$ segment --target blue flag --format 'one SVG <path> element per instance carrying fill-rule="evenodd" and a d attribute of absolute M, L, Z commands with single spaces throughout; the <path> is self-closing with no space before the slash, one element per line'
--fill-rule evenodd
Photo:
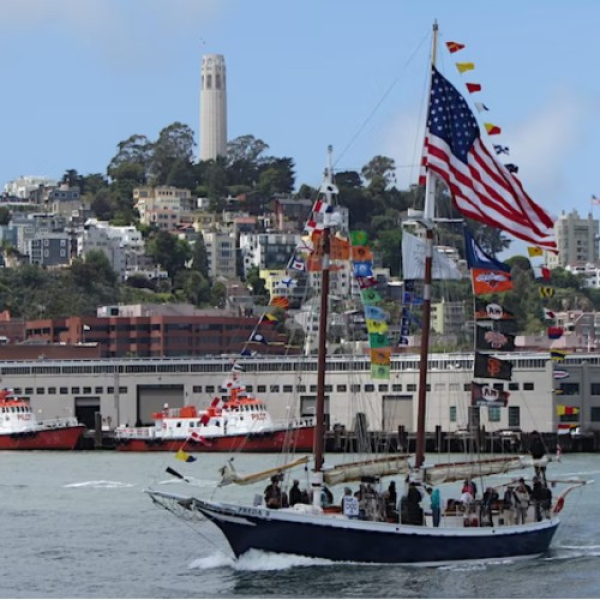
<path fill-rule="evenodd" d="M 474 239 L 469 231 L 465 226 L 464 232 L 466 256 L 467 264 L 470 269 L 479 269 L 495 271 L 502 271 L 508 273 L 512 270 L 510 266 L 491 257 L 483 251 Z"/>

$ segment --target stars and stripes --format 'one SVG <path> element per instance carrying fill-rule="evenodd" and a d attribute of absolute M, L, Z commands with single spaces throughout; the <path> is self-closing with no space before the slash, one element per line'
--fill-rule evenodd
<path fill-rule="evenodd" d="M 482 142 L 479 127 L 472 112 L 459 92 L 433 66 L 431 92 L 426 142 L 427 166 L 442 178 L 448 186 L 456 206 L 464 215 L 475 220 L 510 233 L 518 238 L 552 250 L 556 249 L 553 227 L 555 219 L 547 213 L 528 196 L 517 179 L 491 154 Z"/>

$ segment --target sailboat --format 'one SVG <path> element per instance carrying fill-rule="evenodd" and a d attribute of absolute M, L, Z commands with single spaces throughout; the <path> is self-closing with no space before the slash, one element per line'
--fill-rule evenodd
<path fill-rule="evenodd" d="M 153 489 L 146 490 L 154 502 L 185 518 L 205 517 L 220 529 L 236 557 L 252 550 L 349 562 L 418 565 L 434 565 L 458 562 L 539 557 L 547 552 L 559 525 L 559 516 L 567 495 L 586 481 L 568 481 L 568 486 L 556 496 L 543 518 L 529 518 L 518 524 L 498 518 L 485 524 L 477 519 L 469 500 L 444 507 L 441 521 L 435 524 L 431 519 L 409 520 L 365 508 L 374 497 L 371 485 L 388 476 L 403 476 L 409 488 L 419 488 L 524 470 L 545 469 L 548 459 L 513 455 L 483 460 L 428 464 L 425 455 L 427 387 L 435 219 L 433 215 L 434 173 L 447 184 L 457 206 L 469 217 L 483 211 L 487 224 L 498 226 L 494 218 L 509 220 L 509 231 L 542 247 L 553 248 L 552 219 L 525 194 L 517 180 L 483 150 L 475 121 L 465 120 L 466 102 L 433 65 L 428 126 L 425 146 L 428 164 L 425 208 L 419 220 L 425 231 L 422 319 L 416 449 L 414 456 L 401 454 L 331 466 L 324 464 L 326 345 L 331 246 L 336 224 L 335 219 L 326 221 L 320 235 L 321 280 L 315 434 L 313 456 L 248 476 L 240 476 L 231 463 L 222 470 L 223 483 L 249 484 L 270 479 L 276 487 L 285 469 L 311 464 L 311 501 L 303 501 L 288 507 L 271 507 L 258 496 L 251 505 L 202 499 L 194 494 L 176 494 Z M 327 486 L 360 481 L 365 504 L 350 498 L 341 511 L 324 508 L 323 496 Z M 457 154 L 469 151 L 462 146 L 465 127 L 472 133 L 471 146 L 477 145 L 486 170 L 497 170 L 489 178 L 497 188 L 490 191 L 490 182 L 476 180 L 467 156 Z M 333 206 L 336 189 L 330 158 L 320 190 L 325 206 Z M 486 194 L 496 206 L 496 213 L 482 204 L 478 195 Z M 517 481 L 511 478 L 507 484 L 493 486 L 500 491 Z M 437 36 L 437 24 L 434 28 L 434 58 Z M 510 210 L 497 206 L 504 202 L 510 204 Z M 170 474 L 186 479 L 171 468 Z M 507 217 L 512 209 L 515 217 Z"/>

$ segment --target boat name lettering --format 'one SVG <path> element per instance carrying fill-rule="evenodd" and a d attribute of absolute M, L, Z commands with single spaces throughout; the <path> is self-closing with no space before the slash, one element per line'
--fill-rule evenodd
<path fill-rule="evenodd" d="M 265 420 L 266 418 L 266 417 L 265 413 L 260 413 L 256 414 L 252 414 L 251 416 L 253 420 Z"/>
<path fill-rule="evenodd" d="M 259 508 L 249 507 L 241 507 L 240 506 L 239 511 L 240 514 L 256 516 L 263 516 L 263 510 Z"/>

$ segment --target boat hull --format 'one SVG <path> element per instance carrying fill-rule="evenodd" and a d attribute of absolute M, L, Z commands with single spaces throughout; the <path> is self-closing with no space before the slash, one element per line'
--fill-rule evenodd
<path fill-rule="evenodd" d="M 477 562 L 494 560 L 536 557 L 546 553 L 559 524 L 558 518 L 522 526 L 464 528 L 422 527 L 399 524 L 377 523 L 325 516 L 297 514 L 293 511 L 275 511 L 257 507 L 238 507 L 194 500 L 194 506 L 221 529 L 237 557 L 252 549 L 276 553 L 290 554 L 337 561 L 426 565 L 444 564 L 469 561 Z"/>
<path fill-rule="evenodd" d="M 77 425 L 71 426 L 51 428 L 11 433 L 4 433 L 0 434 L 0 450 L 73 450 L 87 428 L 83 425 Z"/>
<path fill-rule="evenodd" d="M 313 450 L 314 426 L 291 429 L 285 429 L 246 434 L 209 437 L 206 438 L 206 443 L 196 441 L 191 439 L 139 438 L 116 438 L 116 449 L 120 451 L 141 452 L 150 452 L 163 451 L 176 452 L 181 449 L 189 453 L 208 452 L 280 452 L 288 448 L 294 449 L 299 452 L 309 452 Z"/>

